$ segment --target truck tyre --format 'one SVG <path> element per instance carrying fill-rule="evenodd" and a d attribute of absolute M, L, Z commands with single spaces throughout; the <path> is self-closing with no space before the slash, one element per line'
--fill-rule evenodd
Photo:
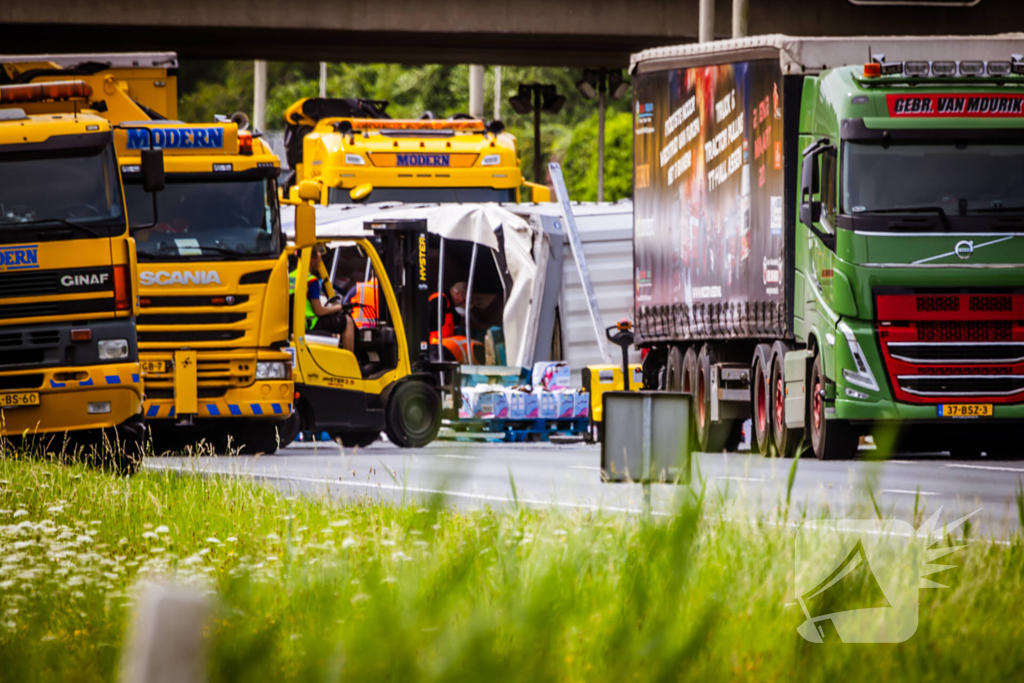
<path fill-rule="evenodd" d="M 300 414 L 298 406 L 296 405 L 291 415 L 287 418 L 276 425 L 278 433 L 278 449 L 283 449 L 292 443 L 298 436 L 302 429 L 302 417 Z"/>
<path fill-rule="evenodd" d="M 721 452 L 733 440 L 738 444 L 738 439 L 729 438 L 734 432 L 733 420 L 725 420 L 715 423 L 711 422 L 711 376 L 712 366 L 718 361 L 710 344 L 704 344 L 696 360 L 697 372 L 694 399 L 696 406 L 696 433 L 701 452 L 714 453 Z"/>
<path fill-rule="evenodd" d="M 809 387 L 809 407 L 806 425 L 810 432 L 811 446 L 816 457 L 820 460 L 850 459 L 856 456 L 859 440 L 859 436 L 847 421 L 834 419 L 827 421 L 825 413 L 826 380 L 822 367 L 821 354 L 816 354 L 814 362 Z"/>
<path fill-rule="evenodd" d="M 401 383 L 394 389 L 388 401 L 386 416 L 386 434 L 391 442 L 401 447 L 414 448 L 425 446 L 435 439 L 440 427 L 441 418 L 440 413 L 441 403 L 438 395 L 434 388 L 423 382 L 414 380 Z"/>
<path fill-rule="evenodd" d="M 685 353 L 681 353 L 681 362 L 680 385 L 674 389 L 670 388 L 669 391 L 680 391 L 690 393 L 691 397 L 691 403 L 689 436 L 690 452 L 696 452 L 700 450 L 697 426 L 697 409 L 695 392 L 697 371 L 697 353 L 694 346 L 688 346 Z"/>
<path fill-rule="evenodd" d="M 668 392 L 676 392 L 683 391 L 684 379 L 683 380 L 684 366 L 684 359 L 683 354 L 678 346 L 672 346 L 668 354 L 666 365 L 666 374 L 665 387 Z"/>
<path fill-rule="evenodd" d="M 772 455 L 771 420 L 771 386 L 768 380 L 771 376 L 771 368 L 766 368 L 763 354 L 754 355 L 754 367 L 751 371 L 751 375 L 754 379 L 754 383 L 751 387 L 751 421 L 753 425 L 754 432 L 751 439 L 751 450 L 767 457 Z M 772 357 L 770 351 L 766 357 Z"/>
<path fill-rule="evenodd" d="M 343 446 L 347 448 L 366 447 L 380 439 L 380 432 L 340 432 L 332 435 L 333 438 Z"/>
<path fill-rule="evenodd" d="M 233 445 L 237 446 L 240 454 L 251 455 L 261 454 L 272 455 L 278 450 L 278 435 L 276 423 L 256 423 L 246 427 L 244 435 L 235 435 Z"/>
<path fill-rule="evenodd" d="M 777 452 L 780 457 L 794 457 L 802 440 L 802 430 L 787 428 L 785 421 L 785 406 L 784 348 L 777 344 L 772 363 L 771 388 L 771 420 L 773 441 Z"/>

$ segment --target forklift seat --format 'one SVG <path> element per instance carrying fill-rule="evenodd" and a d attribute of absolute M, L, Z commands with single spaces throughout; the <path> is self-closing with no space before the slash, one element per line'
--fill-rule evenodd
<path fill-rule="evenodd" d="M 388 325 L 382 325 L 375 327 L 367 327 L 357 330 L 355 337 L 355 354 L 363 377 L 368 378 L 380 373 L 395 368 L 398 361 L 398 350 L 394 328 Z"/>

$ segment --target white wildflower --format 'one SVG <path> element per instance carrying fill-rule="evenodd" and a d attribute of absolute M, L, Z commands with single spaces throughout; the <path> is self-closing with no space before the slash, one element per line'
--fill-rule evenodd
<path fill-rule="evenodd" d="M 364 601 L 369 600 L 371 596 L 367 594 L 363 593 L 358 593 L 352 597 L 351 601 L 354 605 Z"/>
<path fill-rule="evenodd" d="M 236 543 L 238 539 L 234 536 L 231 536 L 226 539 L 228 543 Z"/>
<path fill-rule="evenodd" d="M 331 527 L 342 527 L 350 525 L 350 520 L 346 519 L 342 519 L 340 520 L 332 521 L 330 524 Z"/>
<path fill-rule="evenodd" d="M 142 538 L 148 539 L 152 539 L 157 538 L 157 534 L 151 531 L 147 531 L 142 534 Z"/>
<path fill-rule="evenodd" d="M 206 539 L 206 542 L 210 544 L 219 545 L 221 544 L 220 540 L 215 537 L 210 537 Z"/>
<path fill-rule="evenodd" d="M 357 543 L 355 539 L 351 537 L 346 537 L 343 541 L 341 546 L 343 550 L 344 549 L 357 545 Z"/>
<path fill-rule="evenodd" d="M 169 534 L 169 530 L 168 526 L 164 525 L 159 525 L 155 530 L 156 534 Z"/>
<path fill-rule="evenodd" d="M 27 516 L 29 514 L 27 510 L 23 509 L 19 509 L 13 513 L 13 518 L 19 518 L 23 516 Z"/>

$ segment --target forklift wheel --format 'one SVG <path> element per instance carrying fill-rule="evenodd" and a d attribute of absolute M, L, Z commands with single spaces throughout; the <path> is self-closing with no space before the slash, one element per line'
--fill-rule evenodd
<path fill-rule="evenodd" d="M 387 408 L 386 433 L 390 441 L 398 446 L 415 448 L 425 446 L 436 438 L 440 427 L 441 417 L 441 403 L 437 392 L 428 384 L 418 381 L 407 381 L 397 386 L 390 397 Z"/>

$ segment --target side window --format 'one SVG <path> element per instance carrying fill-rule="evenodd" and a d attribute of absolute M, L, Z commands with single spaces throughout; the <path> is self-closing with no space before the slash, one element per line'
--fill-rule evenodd
<path fill-rule="evenodd" d="M 837 225 L 838 202 L 837 183 L 837 158 L 835 148 L 821 153 L 821 185 L 822 221 L 834 230 Z"/>

